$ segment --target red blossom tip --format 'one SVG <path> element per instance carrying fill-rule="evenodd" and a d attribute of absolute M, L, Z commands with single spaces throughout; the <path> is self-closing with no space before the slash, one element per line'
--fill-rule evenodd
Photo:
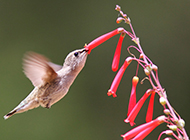
<path fill-rule="evenodd" d="M 136 86 L 139 80 L 140 79 L 136 76 L 134 76 L 132 80 L 133 85 Z"/>
<path fill-rule="evenodd" d="M 114 92 L 110 89 L 109 88 L 107 95 L 110 96 L 112 95 L 114 98 L 118 96 L 114 93 L 116 92 Z"/>
<path fill-rule="evenodd" d="M 131 93 L 129 101 L 128 110 L 127 117 L 135 106 L 136 104 L 136 87 L 138 83 L 139 79 L 137 76 L 134 76 L 132 80 L 132 86 Z"/>

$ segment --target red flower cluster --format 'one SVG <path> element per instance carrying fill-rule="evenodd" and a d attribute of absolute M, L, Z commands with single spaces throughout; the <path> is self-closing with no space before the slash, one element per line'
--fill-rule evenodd
<path fill-rule="evenodd" d="M 145 79 L 148 79 L 153 89 L 148 89 L 137 103 L 136 98 L 136 90 L 139 79 L 136 74 L 132 79 L 132 87 L 128 107 L 127 118 L 123 121 L 128 123 L 132 126 L 135 124 L 134 121 L 136 117 L 143 105 L 147 98 L 150 96 L 150 99 L 147 111 L 146 118 L 146 123 L 136 127 L 128 132 L 122 136 L 124 140 L 141 140 L 145 138 L 149 133 L 159 125 L 165 121 L 168 125 L 168 126 L 172 131 L 163 131 L 159 137 L 163 134 L 170 134 L 177 139 L 179 139 L 183 136 L 185 140 L 189 140 L 186 132 L 184 128 L 185 122 L 173 108 L 167 99 L 167 96 L 165 91 L 162 87 L 159 81 L 158 76 L 158 67 L 152 63 L 152 62 L 144 53 L 141 47 L 139 39 L 136 36 L 132 26 L 130 20 L 127 15 L 122 12 L 120 7 L 117 4 L 116 9 L 122 17 L 117 18 L 116 22 L 119 23 L 123 21 L 129 25 L 131 29 L 131 32 L 124 30 L 124 28 L 119 28 L 103 35 L 94 40 L 87 45 L 84 46 L 90 55 L 91 50 L 117 34 L 120 34 L 120 36 L 114 55 L 112 63 L 112 69 L 114 72 L 118 71 L 111 85 L 110 89 L 108 90 L 107 95 L 110 96 L 117 97 L 116 92 L 120 83 L 124 73 L 127 68 L 131 62 L 133 60 L 137 61 L 138 65 L 137 70 L 138 70 L 139 65 L 143 67 L 146 77 Z M 131 38 L 133 42 L 135 42 L 138 47 L 133 46 L 129 46 L 128 49 L 129 53 L 134 57 L 127 57 L 124 62 L 120 69 L 118 70 L 121 52 L 122 43 L 126 34 Z M 164 112 L 166 116 L 161 116 L 153 120 L 154 99 L 156 92 L 160 97 L 160 103 L 164 108 Z M 138 58 L 129 51 L 130 48 L 134 48 L 140 53 Z M 177 131 L 178 136 L 172 132 Z"/>

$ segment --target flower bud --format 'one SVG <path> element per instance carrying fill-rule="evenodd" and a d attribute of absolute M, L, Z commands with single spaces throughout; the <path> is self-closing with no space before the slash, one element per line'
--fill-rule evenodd
<path fill-rule="evenodd" d="M 163 104 L 163 107 L 166 103 L 166 99 L 164 97 L 160 97 L 159 101 L 162 106 Z"/>
<path fill-rule="evenodd" d="M 123 17 L 126 18 L 127 16 L 127 14 L 123 14 Z"/>
<path fill-rule="evenodd" d="M 167 137 L 162 140 L 173 140 L 173 138 Z"/>
<path fill-rule="evenodd" d="M 168 128 L 174 131 L 178 130 L 177 129 L 177 126 L 175 125 L 168 125 Z"/>
<path fill-rule="evenodd" d="M 115 10 L 118 11 L 122 10 L 120 9 L 122 8 L 118 5 L 117 4 Z"/>
<path fill-rule="evenodd" d="M 124 18 L 120 17 L 118 17 L 116 21 L 117 24 L 121 23 L 124 19 L 125 20 Z"/>
<path fill-rule="evenodd" d="M 121 11 L 119 11 L 122 16 L 123 16 L 123 12 Z"/>
<path fill-rule="evenodd" d="M 146 68 L 145 67 L 144 71 L 147 76 L 151 75 L 150 74 L 150 71 Z"/>
<path fill-rule="evenodd" d="M 159 70 L 158 69 L 158 67 L 154 64 L 150 67 L 155 71 Z"/>
<path fill-rule="evenodd" d="M 171 130 L 166 130 L 165 133 L 167 135 L 172 135 L 173 133 L 173 131 Z"/>
<path fill-rule="evenodd" d="M 179 128 L 183 128 L 185 125 L 185 121 L 183 119 L 179 119 L 177 123 L 177 125 Z"/>
<path fill-rule="evenodd" d="M 141 59 L 145 56 L 143 54 L 140 54 L 140 59 Z"/>
<path fill-rule="evenodd" d="M 166 115 L 170 115 L 170 110 L 168 109 L 164 109 L 164 112 Z"/>

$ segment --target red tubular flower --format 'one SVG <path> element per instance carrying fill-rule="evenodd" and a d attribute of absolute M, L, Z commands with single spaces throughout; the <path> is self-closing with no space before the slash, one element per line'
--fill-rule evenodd
<path fill-rule="evenodd" d="M 132 110 L 128 116 L 124 121 L 127 123 L 130 123 L 131 127 L 132 126 L 135 124 L 134 121 L 141 108 L 145 101 L 152 92 L 151 88 L 150 90 L 149 88 L 142 97 L 135 106 Z"/>
<path fill-rule="evenodd" d="M 131 139 L 136 140 L 140 140 L 144 139 L 147 135 L 159 125 L 165 121 L 166 119 L 166 117 L 164 116 L 160 116 L 154 120 L 147 123 L 141 125 L 129 131 L 123 135 L 121 135 L 123 138 L 123 140 L 129 140 Z"/>
<path fill-rule="evenodd" d="M 151 95 L 148 107 L 146 117 L 146 122 L 152 121 L 153 115 L 154 102 L 155 92 L 154 90 Z"/>
<path fill-rule="evenodd" d="M 127 117 L 135 106 L 136 104 L 136 87 L 138 83 L 139 79 L 137 76 L 134 76 L 132 80 L 132 88 L 130 98 L 128 108 L 128 110 Z"/>
<path fill-rule="evenodd" d="M 117 46 L 115 52 L 114 57 L 112 63 L 112 69 L 114 72 L 118 70 L 119 63 L 121 51 L 122 43 L 125 36 L 125 33 L 121 33 Z"/>
<path fill-rule="evenodd" d="M 129 56 L 125 61 L 124 63 L 116 75 L 111 85 L 110 90 L 109 88 L 107 95 L 108 93 L 108 96 L 112 95 L 114 97 L 118 96 L 116 95 L 116 91 L 118 87 L 124 73 L 126 69 L 132 60 L 131 56 L 130 58 Z"/>
<path fill-rule="evenodd" d="M 118 28 L 114 30 L 99 37 L 94 40 L 87 45 L 83 46 L 87 49 L 85 50 L 88 50 L 88 54 L 90 54 L 91 50 L 95 48 L 96 47 L 109 39 L 114 36 L 124 31 L 124 29 L 120 27 L 121 28 Z"/>

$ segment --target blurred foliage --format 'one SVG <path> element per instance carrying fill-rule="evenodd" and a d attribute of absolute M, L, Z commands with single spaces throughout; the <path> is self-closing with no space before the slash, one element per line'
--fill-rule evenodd
<path fill-rule="evenodd" d="M 128 101 L 131 85 L 131 80 L 135 73 L 136 63 L 132 63 L 125 73 L 117 92 L 118 98 L 107 97 L 107 92 L 115 75 L 111 70 L 111 63 L 114 52 L 119 36 L 114 37 L 93 50 L 89 56 L 86 65 L 72 86 L 67 96 L 57 103 L 50 109 L 45 109 L 40 107 L 24 113 L 16 115 L 7 120 L 3 120 L 3 116 L 16 106 L 19 102 L 29 94 L 33 87 L 29 80 L 25 76 L 22 72 L 22 58 L 24 53 L 28 51 L 34 51 L 43 54 L 49 58 L 55 63 L 62 64 L 64 59 L 69 52 L 75 49 L 83 47 L 85 43 L 88 43 L 97 37 L 122 25 L 126 30 L 130 30 L 128 26 L 124 24 L 117 25 L 115 22 L 118 14 L 114 9 L 116 4 L 119 4 L 124 12 L 131 18 L 133 26 L 144 50 L 154 63 L 158 65 L 161 84 L 166 89 L 170 102 L 186 122 L 186 127 L 187 133 L 190 128 L 190 113 L 187 109 L 190 104 L 189 99 L 189 89 L 190 68 L 189 64 L 190 56 L 190 30 L 189 26 L 190 22 L 190 0 L 185 0 L 181 1 L 177 0 L 161 0 L 157 1 L 145 0 L 138 0 L 134 1 L 124 0 L 103 0 L 99 1 L 75 0 L 35 0 L 31 1 L 21 0 L 0 0 L 0 63 L 1 67 L 0 71 L 1 75 L 0 82 L 0 117 L 1 115 L 0 124 L 1 139 L 6 140 L 16 139 L 23 140 L 44 140 L 61 139 L 70 140 L 74 139 L 81 140 L 110 140 L 123 139 L 119 136 L 131 129 L 130 125 L 123 122 L 126 117 Z M 121 66 L 128 54 L 126 48 L 134 43 L 126 36 L 122 49 Z M 137 118 L 135 122 L 138 125 L 144 122 L 148 102 L 146 102 Z M 138 84 L 137 95 L 139 99 L 150 86 L 146 80 L 143 85 Z M 151 133 L 146 139 L 156 139 L 159 133 L 167 127 L 163 124 Z M 158 98 L 155 98 L 155 107 L 154 118 L 161 114 L 163 109 L 157 102 Z M 144 74 L 140 72 L 140 79 L 144 78 Z"/>

